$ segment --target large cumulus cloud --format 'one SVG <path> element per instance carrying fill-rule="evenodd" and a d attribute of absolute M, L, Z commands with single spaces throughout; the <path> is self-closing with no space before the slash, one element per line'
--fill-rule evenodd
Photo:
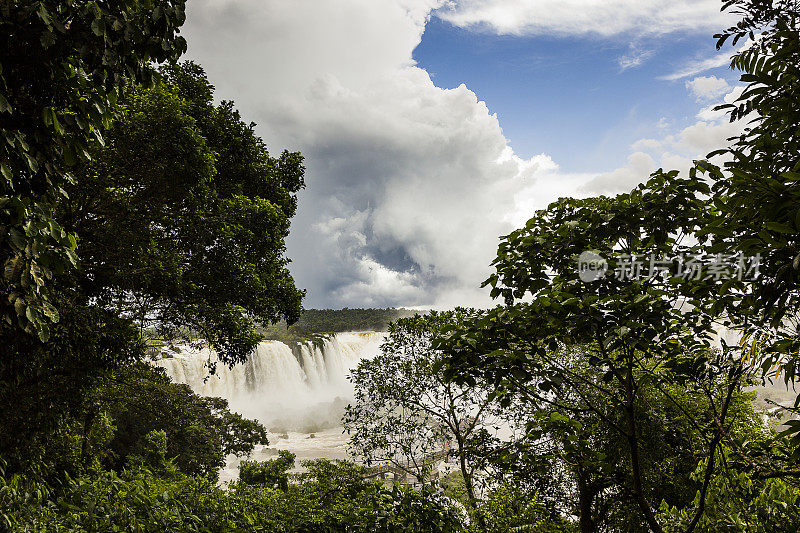
<path fill-rule="evenodd" d="M 499 236 L 519 225 L 536 209 L 561 196 L 624 188 L 646 177 L 645 172 L 672 152 L 664 146 L 682 142 L 680 138 L 655 140 L 657 155 L 632 155 L 632 170 L 610 175 L 565 175 L 546 154 L 523 160 L 513 153 L 495 116 L 467 86 L 447 90 L 436 87 L 427 72 L 413 64 L 412 55 L 430 16 L 439 16 L 461 25 L 485 23 L 501 32 L 523 32 L 546 24 L 548 31 L 588 31 L 588 18 L 597 15 L 594 26 L 605 24 L 607 31 L 626 31 L 642 21 L 641 1 L 579 2 L 587 14 L 569 23 L 561 2 L 485 1 L 499 10 L 481 11 L 477 3 L 430 0 L 192 0 L 186 30 L 190 56 L 206 68 L 220 98 L 234 99 L 245 117 L 259 123 L 258 132 L 272 149 L 301 150 L 307 158 L 307 188 L 302 194 L 288 249 L 297 283 L 309 290 L 306 306 L 440 306 L 485 304 L 489 298 L 477 288 L 489 273 Z M 689 24 L 706 24 L 710 1 L 690 2 L 659 3 L 656 12 L 664 28 L 679 29 Z M 693 143 L 706 134 L 699 130 L 680 133 Z M 519 17 L 518 28 L 503 22 L 506 12 Z M 541 7 L 536 13 L 525 9 L 528 4 Z M 708 124 L 722 124 L 714 117 Z"/>
<path fill-rule="evenodd" d="M 314 1 L 196 0 L 190 5 L 188 29 L 191 55 L 206 66 L 222 97 L 235 97 L 238 107 L 259 123 L 259 132 L 270 146 L 301 150 L 307 158 L 307 186 L 288 246 L 297 283 L 309 289 L 308 305 L 443 305 L 486 302 L 477 287 L 488 274 L 499 236 L 513 229 L 520 190 L 536 187 L 537 172 L 551 172 L 555 166 L 546 155 L 523 161 L 512 153 L 495 116 L 465 85 L 448 91 L 435 87 L 427 72 L 414 65 L 411 56 L 431 12 L 441 4 L 435 1 L 354 0 Z"/>

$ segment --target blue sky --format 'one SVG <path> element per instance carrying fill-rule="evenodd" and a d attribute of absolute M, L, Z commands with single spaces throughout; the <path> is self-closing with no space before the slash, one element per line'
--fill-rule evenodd
<path fill-rule="evenodd" d="M 686 32 L 632 41 L 627 34 L 604 39 L 593 35 L 571 36 L 529 36 L 503 35 L 457 27 L 434 16 L 426 26 L 422 39 L 412 55 L 419 65 L 429 72 L 435 84 L 443 88 L 452 88 L 464 83 L 497 114 L 504 133 L 518 155 L 526 158 L 541 153 L 549 154 L 567 172 L 585 172 L 614 169 L 624 162 L 631 144 L 639 139 L 663 134 L 665 118 L 669 129 L 683 128 L 694 121 L 698 108 L 696 100 L 686 89 L 684 80 L 659 80 L 697 59 L 718 55 L 713 38 L 706 31 Z M 620 60 L 631 55 L 633 49 L 646 52 L 641 65 L 621 68 Z M 732 85 L 738 77 L 726 67 L 718 67 L 702 73 L 727 79 Z"/>
<path fill-rule="evenodd" d="M 721 146 L 741 129 L 711 108 L 736 96 L 737 76 L 724 67 L 731 50 L 716 52 L 712 35 L 735 22 L 735 17 L 720 13 L 720 0 L 359 0 L 191 0 L 184 30 L 189 44 L 188 56 L 204 66 L 219 98 L 233 100 L 246 120 L 252 120 L 273 154 L 285 149 L 301 151 L 306 159 L 306 183 L 286 246 L 296 284 L 307 289 L 306 307 L 439 307 L 492 304 L 480 283 L 488 277 L 499 239 L 558 197 L 621 193 L 643 182 L 657 167 L 687 171 L 692 161 Z"/>

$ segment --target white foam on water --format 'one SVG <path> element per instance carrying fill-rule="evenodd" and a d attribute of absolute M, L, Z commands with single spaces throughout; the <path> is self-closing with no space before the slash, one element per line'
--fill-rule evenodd
<path fill-rule="evenodd" d="M 199 395 L 221 397 L 227 399 L 232 410 L 250 418 L 258 419 L 272 432 L 280 434 L 287 432 L 308 433 L 339 427 L 343 409 L 352 399 L 353 387 L 347 378 L 350 372 L 362 359 L 374 357 L 379 351 L 386 333 L 374 332 L 353 332 L 328 335 L 315 342 L 307 341 L 290 346 L 280 341 L 265 341 L 260 343 L 245 363 L 229 368 L 225 364 L 217 363 L 215 375 L 209 375 L 209 363 L 217 362 L 216 353 L 206 348 L 200 349 L 185 345 L 163 350 L 160 357 L 153 363 L 163 368 L 174 382 L 187 384 Z"/>

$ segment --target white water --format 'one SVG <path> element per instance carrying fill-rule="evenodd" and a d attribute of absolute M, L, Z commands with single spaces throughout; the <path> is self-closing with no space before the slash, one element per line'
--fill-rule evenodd
<path fill-rule="evenodd" d="M 248 358 L 247 362 L 230 368 L 223 364 L 217 364 L 215 375 L 209 375 L 209 363 L 217 360 L 213 351 L 182 346 L 163 350 L 155 364 L 164 368 L 174 382 L 187 384 L 199 395 L 223 397 L 228 400 L 232 410 L 260 421 L 274 434 L 296 432 L 305 434 L 338 427 L 344 408 L 352 398 L 353 388 L 346 375 L 364 358 L 370 358 L 377 354 L 385 334 L 373 332 L 358 333 L 339 333 L 327 337 L 320 343 L 305 342 L 291 347 L 279 341 L 263 341 Z"/>

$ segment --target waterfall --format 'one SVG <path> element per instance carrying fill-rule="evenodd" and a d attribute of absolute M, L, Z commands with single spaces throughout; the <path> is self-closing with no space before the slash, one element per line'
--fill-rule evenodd
<path fill-rule="evenodd" d="M 247 361 L 230 368 L 221 363 L 217 364 L 215 375 L 209 375 L 209 362 L 217 362 L 216 354 L 207 348 L 200 349 L 185 345 L 164 348 L 154 364 L 163 368 L 174 382 L 187 384 L 199 395 L 223 397 L 228 400 L 232 410 L 261 421 L 272 431 L 296 431 L 311 432 L 338 426 L 345 406 L 352 399 L 353 387 L 346 377 L 360 360 L 376 355 L 386 334 L 377 332 L 339 333 L 322 337 L 318 340 L 287 344 L 277 341 L 264 341 L 249 355 Z"/>

